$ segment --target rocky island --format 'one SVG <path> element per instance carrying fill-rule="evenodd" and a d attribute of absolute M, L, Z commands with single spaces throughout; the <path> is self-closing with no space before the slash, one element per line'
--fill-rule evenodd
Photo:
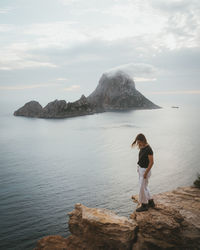
<path fill-rule="evenodd" d="M 43 109 L 39 102 L 33 100 L 25 104 L 25 105 L 14 112 L 14 116 L 38 117 L 39 118 L 64 118 L 97 113 L 109 111 L 116 111 L 132 109 L 156 109 L 161 107 L 155 104 L 149 100 L 144 96 L 135 88 L 135 84 L 133 80 L 129 75 L 124 72 L 119 70 L 120 71 L 114 72 L 105 73 L 102 75 L 96 88 L 87 98 L 83 94 L 80 99 L 74 102 L 67 102 L 64 100 L 56 100 L 47 104 Z"/>
<path fill-rule="evenodd" d="M 129 217 L 119 216 L 112 211 L 102 208 L 89 208 L 79 203 L 76 204 L 73 211 L 68 213 L 69 217 L 69 228 L 71 235 L 66 238 L 56 235 L 47 236 L 39 240 L 34 250 L 83 250 L 142 250 L 163 249 L 184 250 L 182 249 L 195 250 L 200 249 L 200 189 L 192 186 L 180 187 L 174 190 L 157 194 L 153 196 L 156 204 L 156 208 L 149 208 L 149 210 L 144 212 L 133 212 Z M 137 203 L 137 196 L 132 196 L 133 200 Z"/>

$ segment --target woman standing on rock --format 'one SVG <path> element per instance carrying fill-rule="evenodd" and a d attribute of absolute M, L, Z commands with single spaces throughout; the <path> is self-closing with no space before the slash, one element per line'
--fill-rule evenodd
<path fill-rule="evenodd" d="M 148 188 L 148 181 L 151 175 L 151 169 L 153 165 L 154 161 L 153 160 L 153 151 L 149 144 L 148 143 L 145 136 L 142 134 L 138 134 L 135 139 L 131 146 L 134 147 L 136 143 L 139 149 L 140 149 L 139 154 L 137 165 L 137 171 L 139 175 L 139 203 L 141 203 L 140 207 L 136 209 L 137 212 L 146 211 L 148 210 L 148 207 L 155 207 L 155 205 Z"/>

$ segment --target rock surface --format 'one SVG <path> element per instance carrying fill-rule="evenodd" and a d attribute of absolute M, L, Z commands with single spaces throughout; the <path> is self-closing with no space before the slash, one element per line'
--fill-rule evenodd
<path fill-rule="evenodd" d="M 105 73 L 100 77 L 99 83 L 95 90 L 87 97 L 88 101 L 94 105 L 97 109 L 102 110 L 108 111 L 113 110 L 121 110 L 133 108 L 147 108 L 151 109 L 155 108 L 159 108 L 159 107 L 143 96 L 140 92 L 136 90 L 134 81 L 129 75 L 124 72 L 120 70 L 116 72 Z"/>
<path fill-rule="evenodd" d="M 88 102 L 86 97 L 83 94 L 80 99 L 72 103 L 68 102 L 67 104 L 65 100 L 57 100 L 57 99 L 52 102 L 48 103 L 43 109 L 42 107 L 39 103 L 35 101 L 31 101 L 27 103 L 22 107 L 16 111 L 14 113 L 15 116 L 25 116 L 29 117 L 48 118 L 65 118 L 69 117 L 85 115 L 94 113 L 94 109 L 92 105 Z"/>
<path fill-rule="evenodd" d="M 43 238 L 38 241 L 35 250 L 67 249 L 72 250 L 78 249 L 83 250 L 101 250 L 106 249 L 110 250 L 125 249 L 133 250 L 170 249 L 179 250 L 186 249 L 191 250 L 200 249 L 200 189 L 193 187 L 180 187 L 175 190 L 158 194 L 153 196 L 156 204 L 156 208 L 149 208 L 149 210 L 144 212 L 133 212 L 129 217 L 119 216 L 110 210 L 99 208 L 89 208 L 79 203 L 75 205 L 75 209 L 69 213 L 70 218 L 69 223 L 69 229 L 72 234 L 67 239 L 60 236 L 48 236 Z M 137 203 L 137 196 L 133 196 L 134 199 Z"/>
<path fill-rule="evenodd" d="M 41 105 L 40 106 L 39 102 L 35 101 L 31 101 L 27 103 L 22 107 L 20 108 L 16 111 L 14 113 L 15 116 L 22 116 L 37 117 L 41 115 L 43 111 L 43 109 Z"/>
<path fill-rule="evenodd" d="M 153 103 L 145 97 L 135 88 L 135 84 L 131 77 L 122 71 L 118 71 L 114 73 L 104 73 L 100 79 L 97 88 L 86 98 L 83 94 L 80 99 L 74 102 L 68 102 L 67 104 L 65 100 L 56 100 L 47 104 L 44 108 L 36 101 L 31 101 L 25 104 L 25 105 L 14 112 L 14 116 L 19 116 L 35 117 L 44 118 L 64 118 L 76 116 L 92 114 L 100 112 L 111 111 L 116 110 L 141 109 L 149 109 L 162 108 Z"/>
<path fill-rule="evenodd" d="M 151 209 L 146 213 L 140 213 L 134 212 L 130 217 L 138 223 L 139 229 L 137 236 L 137 241 L 135 244 L 133 249 L 193 249 L 199 249 L 200 243 L 200 189 L 193 187 L 180 187 L 175 190 L 168 192 L 158 194 L 154 196 L 155 203 L 157 204 L 155 209 Z M 135 200 L 137 201 L 137 196 L 135 196 Z"/>
<path fill-rule="evenodd" d="M 109 210 L 101 208 L 89 208 L 81 204 L 76 204 L 75 209 L 69 214 L 70 218 L 69 223 L 69 229 L 72 234 L 76 236 L 83 241 L 87 240 L 87 249 L 129 249 L 135 236 L 135 232 L 137 225 L 134 220 L 128 219 L 128 218 L 116 215 L 115 213 Z M 73 244 L 73 238 L 69 241 Z"/>

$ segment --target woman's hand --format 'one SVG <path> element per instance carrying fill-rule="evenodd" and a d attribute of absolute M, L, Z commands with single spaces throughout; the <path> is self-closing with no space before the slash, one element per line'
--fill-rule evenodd
<path fill-rule="evenodd" d="M 146 176 L 147 177 L 148 172 L 146 170 L 143 176 L 145 180 Z"/>

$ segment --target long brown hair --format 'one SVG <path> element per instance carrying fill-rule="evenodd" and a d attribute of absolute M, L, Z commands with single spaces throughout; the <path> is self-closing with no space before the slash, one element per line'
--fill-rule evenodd
<path fill-rule="evenodd" d="M 147 140 L 145 136 L 143 136 L 145 135 L 141 133 L 137 135 L 135 139 L 131 145 L 133 148 L 138 140 L 144 142 L 146 144 L 147 144 Z"/>

